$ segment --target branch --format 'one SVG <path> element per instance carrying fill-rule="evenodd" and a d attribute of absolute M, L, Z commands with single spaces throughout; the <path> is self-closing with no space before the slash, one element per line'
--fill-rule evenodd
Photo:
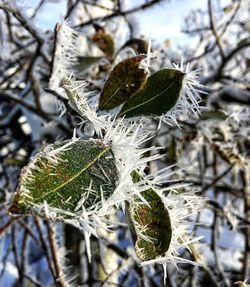
<path fill-rule="evenodd" d="M 49 244 L 50 244 L 51 253 L 55 270 L 56 276 L 56 282 L 57 282 L 56 286 L 61 287 L 67 286 L 64 275 L 62 267 L 60 261 L 58 253 L 58 247 L 55 238 L 55 232 L 49 221 L 45 221 L 45 224 L 47 228 Z"/>
<path fill-rule="evenodd" d="M 151 0 L 153 1 L 149 1 L 141 5 L 139 5 L 131 9 L 124 11 L 116 11 L 113 13 L 109 15 L 98 17 L 91 19 L 76 26 L 73 28 L 80 28 L 93 24 L 93 22 L 104 21 L 110 20 L 118 16 L 126 16 L 133 13 L 149 8 L 154 5 L 159 3 L 164 0 Z"/>
<path fill-rule="evenodd" d="M 213 17 L 212 4 L 212 0 L 208 0 L 208 7 L 209 19 L 210 25 L 212 32 L 214 35 L 216 42 L 217 45 L 219 49 L 220 53 L 220 54 L 223 60 L 225 57 L 225 56 L 221 43 L 220 38 L 217 32 L 214 22 Z"/>

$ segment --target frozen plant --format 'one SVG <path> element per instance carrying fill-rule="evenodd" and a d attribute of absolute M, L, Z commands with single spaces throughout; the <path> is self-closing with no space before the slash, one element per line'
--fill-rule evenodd
<path fill-rule="evenodd" d="M 100 0 L 96 1 L 25 1 L 0 1 L 0 91 L 0 218 L 0 286 L 116 286 L 162 286 L 164 276 L 167 286 L 248 286 L 250 282 L 249 175 L 250 120 L 249 113 L 249 0 L 211 1 L 202 1 L 199 9 L 188 15 L 181 28 L 187 37 L 177 38 L 169 20 L 182 10 L 185 0 L 178 9 L 172 1 L 155 0 L 127 1 Z M 137 21 L 141 22 L 140 28 L 147 29 L 141 16 L 145 10 L 160 3 L 158 12 L 163 7 L 167 26 L 156 28 L 161 21 L 152 22 L 152 43 L 139 36 Z M 56 17 L 59 12 L 64 20 L 54 28 Z M 160 34 L 166 39 L 161 45 L 158 38 Z M 151 11 L 157 13 L 157 8 Z"/>
<path fill-rule="evenodd" d="M 203 87 L 196 80 L 196 74 L 183 68 L 183 64 L 160 70 L 152 74 L 145 64 L 149 64 L 150 50 L 147 55 L 142 54 L 123 60 L 113 67 L 100 95 L 86 92 L 87 82 L 74 80 L 70 66 L 77 59 L 75 48 L 77 34 L 64 23 L 58 29 L 59 44 L 66 39 L 66 43 L 57 46 L 55 52 L 56 62 L 51 79 L 52 88 L 55 82 L 65 91 L 71 107 L 82 118 L 82 123 L 91 130 L 87 135 L 93 135 L 85 140 L 76 136 L 77 128 L 72 139 L 56 142 L 45 147 L 32 158 L 21 174 L 18 188 L 9 211 L 13 214 L 34 214 L 53 220 L 60 220 L 74 225 L 84 233 L 88 257 L 91 261 L 90 235 L 98 236 L 98 230 L 103 229 L 108 230 L 114 224 L 112 215 L 120 208 L 127 214 L 135 246 L 136 253 L 142 265 L 160 263 L 166 271 L 166 263 L 172 264 L 192 262 L 181 257 L 179 252 L 183 248 L 189 249 L 190 244 L 198 240 L 188 234 L 188 219 L 201 208 L 203 202 L 193 192 L 191 187 L 185 184 L 171 184 L 167 168 L 146 176 L 145 169 L 150 162 L 162 158 L 157 152 L 160 148 L 153 146 L 145 147 L 146 143 L 154 136 L 153 132 L 148 131 L 145 122 L 149 119 L 169 117 L 176 123 L 179 115 L 198 114 L 199 89 Z M 72 52 L 69 58 L 60 59 L 68 52 Z M 167 189 L 162 185 L 169 182 Z"/>

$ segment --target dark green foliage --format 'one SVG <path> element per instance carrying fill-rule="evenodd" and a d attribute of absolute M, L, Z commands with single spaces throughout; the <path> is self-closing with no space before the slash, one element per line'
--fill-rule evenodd
<path fill-rule="evenodd" d="M 112 194 L 115 188 L 115 183 L 118 178 L 112 151 L 110 146 L 105 146 L 100 142 L 86 141 L 80 140 L 71 144 L 62 152 L 57 155 L 57 164 L 53 163 L 46 155 L 48 149 L 53 150 L 57 149 L 68 143 L 69 141 L 62 142 L 51 145 L 41 152 L 37 154 L 35 158 L 23 170 L 20 179 L 18 190 L 15 196 L 13 204 L 9 211 L 12 213 L 36 213 L 36 205 L 41 205 L 46 201 L 48 206 L 60 209 L 64 211 L 74 212 L 78 202 L 84 196 L 85 200 L 83 205 L 85 209 L 89 209 L 102 201 L 101 188 L 103 192 L 103 198 L 106 199 Z"/>
<path fill-rule="evenodd" d="M 172 231 L 170 217 L 168 211 L 165 207 L 160 197 L 152 188 L 141 193 L 141 194 L 147 202 L 149 204 L 142 203 L 140 198 L 136 197 L 134 202 L 127 204 L 127 211 L 129 219 L 130 227 L 135 246 L 136 253 L 140 260 L 145 261 L 155 259 L 156 257 L 163 256 L 168 251 L 171 240 L 172 235 Z M 140 180 L 140 176 L 135 172 L 132 175 L 134 182 L 138 182 Z M 141 233 L 151 241 L 146 240 L 140 236 L 140 232 Z"/>
<path fill-rule="evenodd" d="M 128 117 L 147 116 L 159 116 L 168 111 L 175 105 L 179 98 L 182 86 L 182 82 L 185 74 L 178 70 L 172 69 L 164 69 L 155 73 L 148 78 L 146 83 L 140 91 L 139 91 L 125 103 L 119 115 Z"/>
<path fill-rule="evenodd" d="M 200 119 L 203 120 L 208 120 L 212 119 L 217 120 L 225 120 L 228 116 L 224 111 L 220 110 L 217 110 L 213 111 L 203 111 L 201 114 Z"/>
<path fill-rule="evenodd" d="M 160 256 L 164 256 L 168 249 L 171 241 L 172 234 L 171 223 L 170 219 L 169 214 L 163 203 L 161 199 L 153 189 L 146 190 L 140 194 L 145 198 L 149 205 L 139 203 L 138 205 L 139 199 L 130 204 L 128 211 L 130 219 L 130 224 L 132 224 L 135 236 L 135 242 L 136 252 L 141 261 L 145 261 L 154 259 Z M 134 222 L 145 228 L 144 235 L 150 239 L 150 242 L 138 236 L 138 229 Z"/>

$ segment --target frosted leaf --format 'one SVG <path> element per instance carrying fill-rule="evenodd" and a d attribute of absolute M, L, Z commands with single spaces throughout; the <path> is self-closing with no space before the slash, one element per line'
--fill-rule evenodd
<path fill-rule="evenodd" d="M 78 62 L 77 53 L 77 40 L 78 36 L 77 32 L 70 28 L 65 21 L 61 24 L 58 24 L 56 28 L 57 33 L 56 34 L 55 46 L 55 50 L 53 58 L 53 62 L 52 71 L 49 83 L 49 88 L 59 93 L 60 94 L 64 94 L 62 89 L 59 88 L 59 84 L 60 80 L 64 77 L 70 76 L 72 72 L 74 66 L 76 66 Z"/>
<path fill-rule="evenodd" d="M 77 140 L 74 141 L 66 141 L 47 146 L 44 150 L 37 154 L 23 170 L 20 177 L 19 186 L 14 198 L 12 206 L 10 208 L 10 213 L 27 214 L 34 213 L 43 216 L 51 217 L 49 210 L 54 209 L 55 213 L 54 219 L 74 218 L 79 210 L 83 207 L 88 211 L 102 208 L 102 202 L 108 199 L 115 189 L 115 184 L 117 180 L 117 172 L 112 152 L 110 146 L 104 145 L 100 142 Z M 40 204 L 43 208 L 37 208 Z"/>

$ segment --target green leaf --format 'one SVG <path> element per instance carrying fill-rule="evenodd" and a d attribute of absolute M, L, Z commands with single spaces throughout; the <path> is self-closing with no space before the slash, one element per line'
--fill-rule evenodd
<path fill-rule="evenodd" d="M 117 171 L 112 151 L 110 146 L 104 146 L 101 142 L 79 140 L 74 142 L 68 141 L 64 141 L 47 146 L 44 150 L 38 153 L 35 157 L 23 170 L 21 174 L 18 189 L 14 197 L 13 203 L 9 211 L 12 213 L 24 214 L 37 213 L 37 206 L 40 206 L 46 201 L 49 207 L 56 208 L 68 212 L 74 212 L 80 199 L 84 198 L 84 206 L 86 210 L 101 205 L 102 200 L 108 198 L 113 192 L 116 186 L 115 183 L 118 178 Z M 62 217 L 65 217 L 64 212 L 62 212 Z"/>
<path fill-rule="evenodd" d="M 168 251 L 171 240 L 172 235 L 172 231 L 170 217 L 168 211 L 165 207 L 160 197 L 152 188 L 141 193 L 145 200 L 147 201 L 148 205 L 141 202 L 140 198 L 136 198 L 134 202 L 127 204 L 127 210 L 132 236 L 135 243 L 135 248 L 138 258 L 143 261 L 151 260 L 157 257 L 162 256 Z M 138 181 L 138 174 L 134 173 L 132 177 L 134 181 Z M 146 240 L 147 237 L 150 240 Z"/>
<path fill-rule="evenodd" d="M 220 110 L 215 110 L 217 111 L 203 111 L 201 114 L 200 119 L 203 120 L 215 119 L 218 120 L 225 120 L 228 116 L 224 111 Z"/>
<path fill-rule="evenodd" d="M 159 116 L 168 111 L 175 105 L 179 98 L 182 86 L 182 82 L 185 74 L 178 70 L 172 69 L 164 69 L 155 73 L 148 78 L 146 83 L 140 91 L 139 91 L 125 103 L 120 112 L 119 116 L 133 117 L 142 116 Z"/>
<path fill-rule="evenodd" d="M 105 84 L 102 92 L 100 96 L 99 109 L 102 110 L 109 110 L 114 108 L 126 101 L 134 95 L 137 91 L 141 89 L 144 84 L 146 80 L 147 74 L 144 69 L 139 68 L 140 63 L 145 56 L 144 55 L 140 55 L 125 60 L 116 65 L 111 72 L 108 79 Z"/>

